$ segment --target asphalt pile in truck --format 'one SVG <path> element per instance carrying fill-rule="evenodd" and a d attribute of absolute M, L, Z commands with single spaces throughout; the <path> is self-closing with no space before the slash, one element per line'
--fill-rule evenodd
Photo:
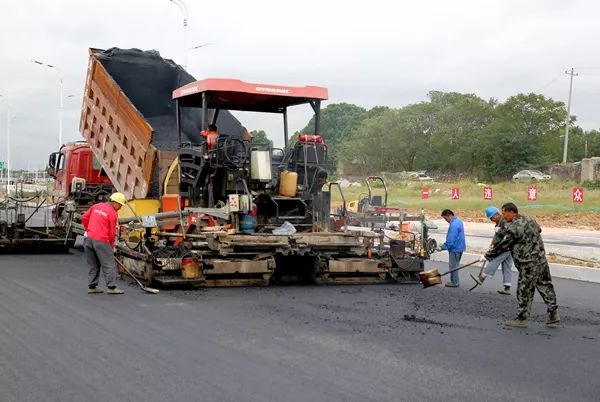
<path fill-rule="evenodd" d="M 95 54 L 103 66 L 119 86 L 123 92 L 151 126 L 154 132 L 152 143 L 156 148 L 163 150 L 177 150 L 179 145 L 176 124 L 176 110 L 175 103 L 172 99 L 172 92 L 176 89 L 197 80 L 180 66 L 169 60 L 162 58 L 157 50 L 144 51 L 137 49 L 121 49 L 116 47 Z M 182 110 L 182 141 L 196 144 L 200 142 L 200 109 L 187 108 Z M 241 136 L 241 124 L 230 112 L 223 110 L 218 114 L 217 127 L 221 133 L 237 137 Z"/>

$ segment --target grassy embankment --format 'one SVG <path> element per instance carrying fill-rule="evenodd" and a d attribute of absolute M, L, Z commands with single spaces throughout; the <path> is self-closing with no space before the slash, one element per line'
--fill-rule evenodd
<path fill-rule="evenodd" d="M 574 182 L 553 180 L 545 183 L 521 183 L 505 182 L 492 185 L 493 191 L 493 199 L 489 201 L 483 199 L 483 186 L 468 181 L 455 183 L 401 181 L 388 182 L 388 205 L 407 209 L 413 211 L 424 209 L 428 215 L 433 217 L 438 216 L 442 209 L 448 208 L 470 221 L 486 221 L 483 211 L 486 206 L 493 205 L 499 207 L 506 202 L 513 202 L 521 209 L 524 214 L 536 216 L 542 222 L 548 226 L 565 227 L 576 227 L 600 230 L 600 190 L 594 190 L 584 189 L 584 203 L 575 205 L 572 201 L 572 188 L 581 186 Z M 358 199 L 361 193 L 367 193 L 367 188 L 364 184 L 360 187 L 351 187 L 344 189 L 344 194 L 347 201 Z M 538 201 L 527 201 L 527 188 L 534 185 L 538 190 Z M 460 188 L 460 200 L 451 200 L 451 189 L 455 187 Z M 421 199 L 421 190 L 424 186 L 428 187 L 430 192 L 429 199 L 425 200 Z M 374 194 L 383 194 L 383 189 L 376 186 L 372 189 Z M 339 202 L 340 198 L 334 191 L 333 198 Z"/>

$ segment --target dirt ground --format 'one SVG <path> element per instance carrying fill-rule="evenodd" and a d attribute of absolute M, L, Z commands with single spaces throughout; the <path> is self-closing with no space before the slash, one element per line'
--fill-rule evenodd
<path fill-rule="evenodd" d="M 595 268 L 600 269 L 600 262 L 597 262 L 586 259 L 575 258 L 571 257 L 566 257 L 552 252 L 547 254 L 547 259 L 549 263 L 553 264 L 557 264 L 570 265 L 591 268 Z M 467 247 L 467 252 L 479 254 L 483 254 L 487 251 L 480 248 L 474 247 Z"/>
<path fill-rule="evenodd" d="M 549 263 L 581 266 L 591 268 L 600 268 L 600 263 L 592 262 L 588 260 L 581 259 L 575 258 L 566 258 L 553 253 L 547 254 L 547 259 Z"/>
<path fill-rule="evenodd" d="M 567 228 L 589 230 L 600 230 L 600 213 L 590 212 L 554 213 L 531 211 L 524 211 L 525 215 L 533 216 L 542 227 Z M 489 221 L 485 217 L 482 212 L 462 210 L 453 211 L 464 221 L 469 222 L 485 222 Z M 430 217 L 435 217 L 439 216 L 440 212 L 431 210 L 425 210 L 426 215 Z M 412 214 L 420 213 L 418 210 L 409 210 L 408 212 Z"/>

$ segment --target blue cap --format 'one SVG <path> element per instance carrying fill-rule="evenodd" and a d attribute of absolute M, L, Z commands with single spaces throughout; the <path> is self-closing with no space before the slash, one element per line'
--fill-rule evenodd
<path fill-rule="evenodd" d="M 498 208 L 494 206 L 490 206 L 486 208 L 485 209 L 485 213 L 487 218 L 490 219 L 496 214 L 500 212 Z"/>

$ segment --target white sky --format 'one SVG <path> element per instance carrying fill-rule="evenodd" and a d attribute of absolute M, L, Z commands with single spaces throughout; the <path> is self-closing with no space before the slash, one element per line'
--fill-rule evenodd
<path fill-rule="evenodd" d="M 600 3 L 592 1 L 378 1 L 263 1 L 223 0 L 215 2 L 185 0 L 189 10 L 189 45 L 213 44 L 188 53 L 188 70 L 199 79 L 209 77 L 239 78 L 248 81 L 287 85 L 320 85 L 330 88 L 330 102 L 350 102 L 369 108 L 376 105 L 400 106 L 424 100 L 429 89 L 475 93 L 484 98 L 494 97 L 502 100 L 517 93 L 535 91 L 566 102 L 568 91 L 568 76 L 563 72 L 572 66 L 581 74 L 575 78 L 572 112 L 584 129 L 600 128 L 600 119 L 595 106 L 600 100 L 600 63 L 598 17 L 600 13 Z M 154 49 L 182 64 L 184 52 L 180 10 L 168 0 L 0 0 L 0 7 L 0 127 L 0 160 L 6 160 L 6 107 L 11 107 L 11 156 L 13 168 L 44 167 L 49 153 L 58 147 L 58 125 L 59 81 L 57 71 L 30 63 L 34 58 L 60 67 L 64 75 L 65 95 L 76 95 L 65 100 L 63 141 L 79 140 L 78 123 L 89 47 L 104 48 L 112 47 Z M 265 129 L 277 144 L 281 144 L 282 126 L 279 117 L 243 113 L 239 119 L 250 129 Z M 308 107 L 290 112 L 290 133 L 302 128 L 312 115 Z"/>

